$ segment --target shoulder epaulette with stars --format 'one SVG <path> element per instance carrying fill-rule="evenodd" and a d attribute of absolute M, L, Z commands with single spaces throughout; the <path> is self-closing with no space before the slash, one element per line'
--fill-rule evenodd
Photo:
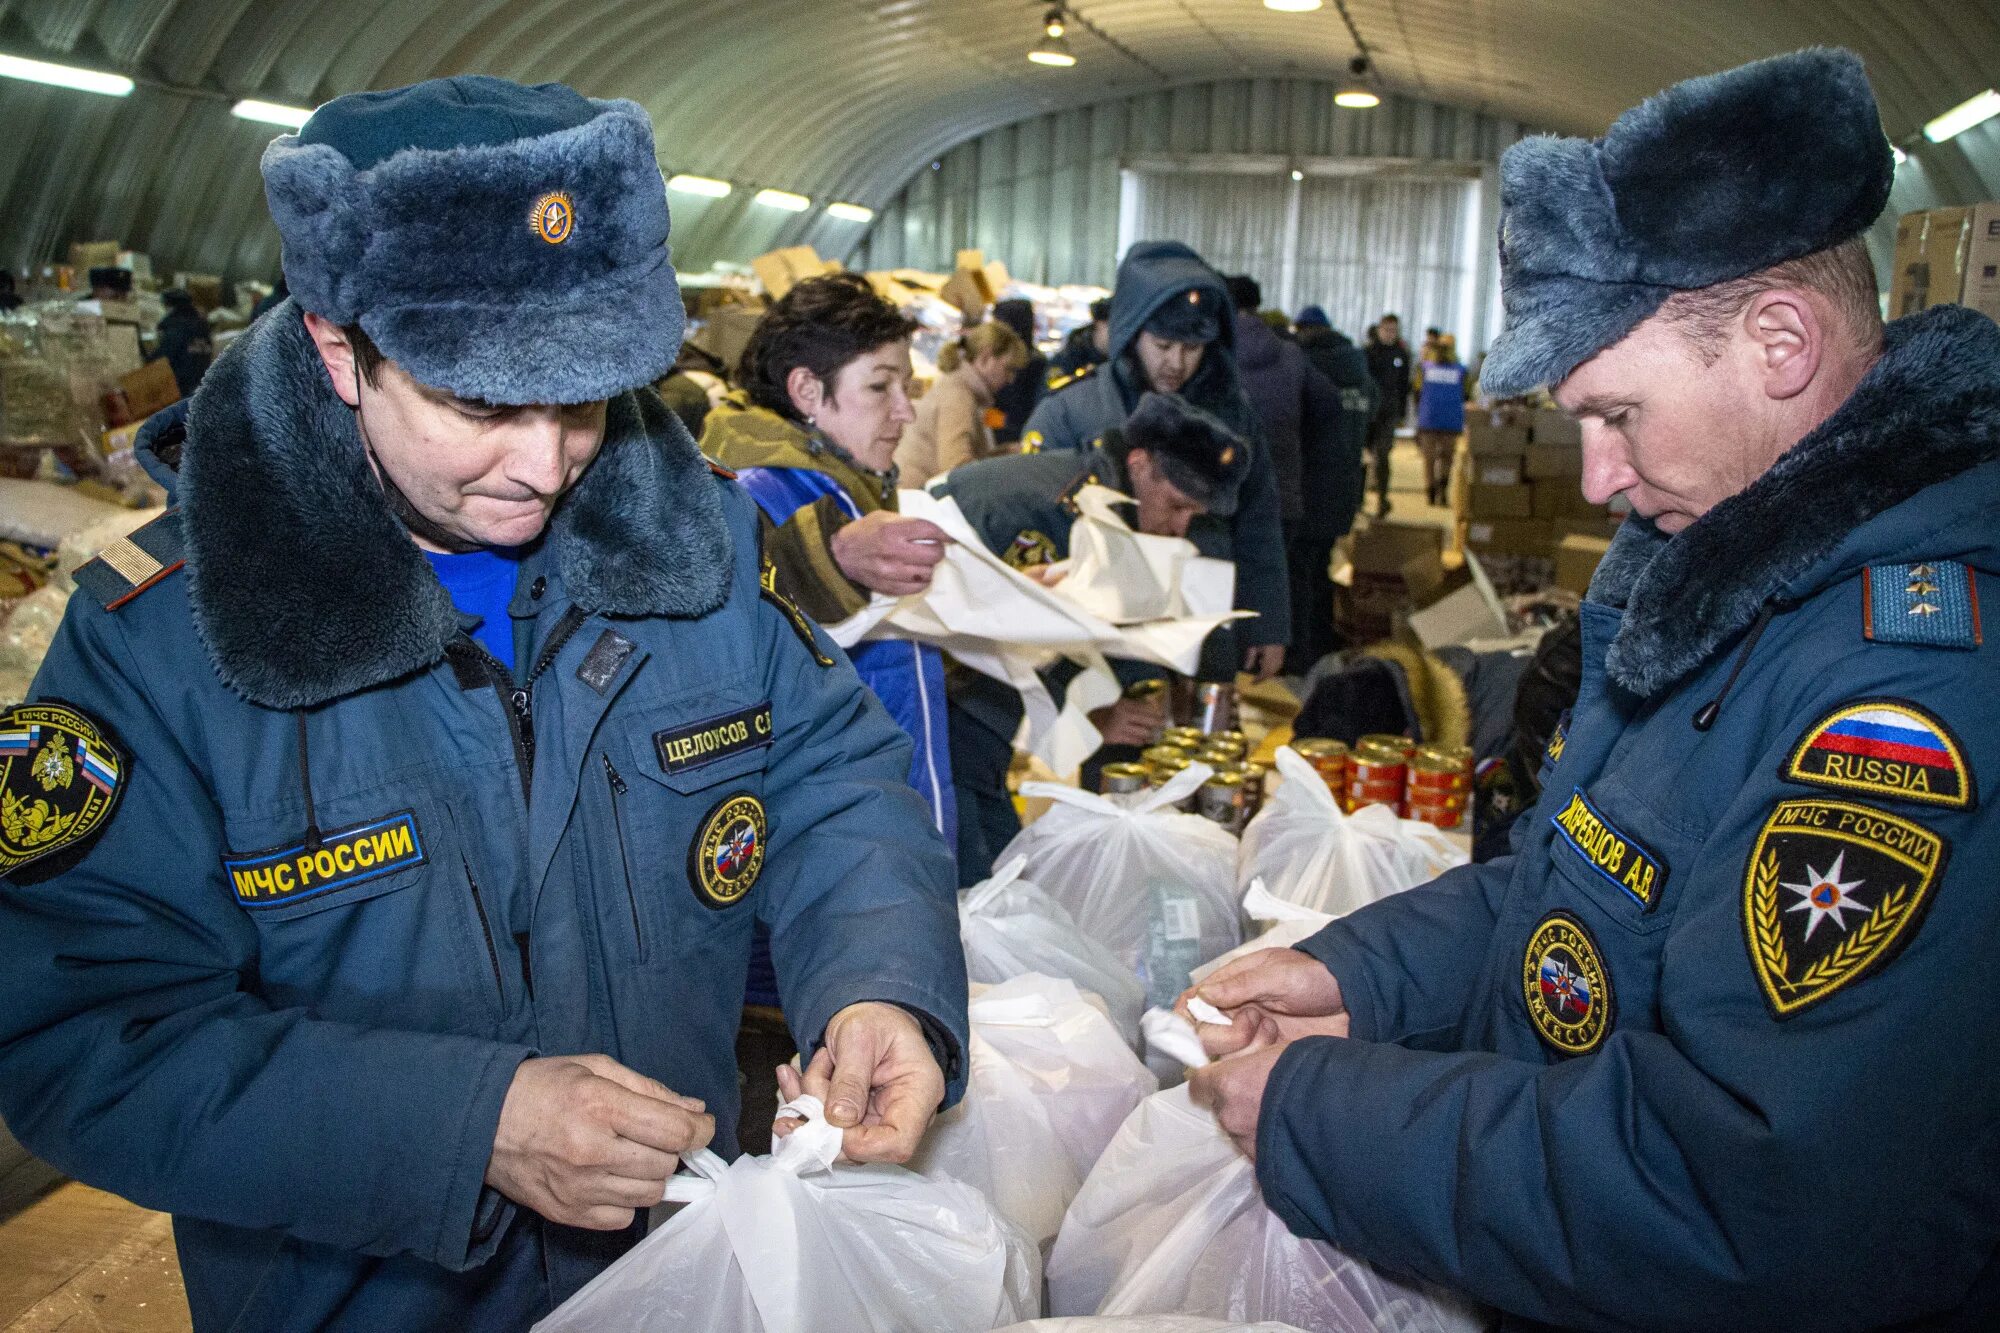
<path fill-rule="evenodd" d="M 78 590 L 95 598 L 106 610 L 115 611 L 185 566 L 186 545 L 177 509 L 171 509 L 110 545 L 76 571 L 73 578 Z"/>
<path fill-rule="evenodd" d="M 1097 362 L 1070 373 L 1057 372 L 1049 377 L 1046 386 L 1048 392 L 1055 392 L 1088 378 L 1097 370 Z"/>
<path fill-rule="evenodd" d="M 1061 508 L 1073 517 L 1081 515 L 1075 498 L 1081 490 L 1088 486 L 1100 484 L 1100 479 L 1094 470 L 1084 472 L 1068 485 L 1059 498 Z"/>
<path fill-rule="evenodd" d="M 1862 578 L 1864 637 L 1872 642 L 1963 649 L 1977 648 L 1983 642 L 1974 570 L 1960 562 L 1941 560 L 1901 564 L 1876 564 L 1864 568 Z"/>

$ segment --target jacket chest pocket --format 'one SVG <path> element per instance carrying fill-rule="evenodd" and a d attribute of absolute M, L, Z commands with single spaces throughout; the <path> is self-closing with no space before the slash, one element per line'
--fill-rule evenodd
<path fill-rule="evenodd" d="M 222 871 L 239 907 L 254 921 L 259 933 L 258 988 L 274 1005 L 307 1007 L 318 1017 L 431 1031 L 489 1031 L 494 1017 L 508 1008 L 497 943 L 501 927 L 462 853 L 460 834 L 446 806 L 426 800 L 378 794 L 323 802 L 317 843 L 295 834 L 289 841 L 268 842 L 272 820 L 231 820 L 230 845 L 262 848 L 251 852 L 226 851 Z M 363 809 L 381 813 L 352 818 Z"/>
<path fill-rule="evenodd" d="M 747 932 L 769 840 L 765 775 L 774 733 L 770 704 L 739 690 L 708 693 L 623 718 L 594 759 L 611 834 L 607 851 L 591 856 L 605 873 L 593 875 L 606 947 L 642 961 L 675 956 L 714 937 Z"/>

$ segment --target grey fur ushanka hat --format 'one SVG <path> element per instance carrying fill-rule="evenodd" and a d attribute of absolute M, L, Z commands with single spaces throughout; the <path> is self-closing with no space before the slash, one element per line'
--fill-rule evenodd
<path fill-rule="evenodd" d="M 665 375 L 679 350 L 685 315 L 668 252 L 669 214 L 649 117 L 635 102 L 590 100 L 560 84 L 529 87 L 485 76 L 456 76 L 388 91 L 346 95 L 320 107 L 299 133 L 275 139 L 261 159 L 267 199 L 282 239 L 285 276 L 297 305 L 342 326 L 358 323 L 385 355 L 422 383 L 495 404 L 577 403 L 608 399 Z"/>
<path fill-rule="evenodd" d="M 1816 47 L 1677 84 L 1620 116 L 1599 141 L 1538 135 L 1513 145 L 1502 158 L 1500 260 L 1506 325 L 1484 364 L 1479 387 L 1490 397 L 1503 397 L 1558 383 L 1585 361 L 1623 338 L 1675 294 L 1734 279 L 1851 239 L 1869 227 L 1886 203 L 1895 165 L 1860 58 L 1848 51 Z"/>

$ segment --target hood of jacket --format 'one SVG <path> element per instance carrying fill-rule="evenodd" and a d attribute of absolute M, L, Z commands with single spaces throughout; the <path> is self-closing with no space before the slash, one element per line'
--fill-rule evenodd
<path fill-rule="evenodd" d="M 1187 245 L 1172 241 L 1135 242 L 1117 269 L 1108 328 L 1108 359 L 1116 363 L 1132 345 L 1143 326 L 1158 308 L 1181 293 L 1197 287 L 1212 294 L 1219 319 L 1221 345 L 1233 348 L 1235 337 L 1232 303 L 1224 280 Z"/>
<path fill-rule="evenodd" d="M 1253 313 L 1237 312 L 1234 317 L 1235 359 L 1240 370 L 1252 374 L 1276 368 L 1284 358 L 1288 343 L 1260 318 Z"/>
<path fill-rule="evenodd" d="M 741 390 L 734 391 L 712 409 L 705 420 L 700 448 L 707 457 L 727 469 L 740 472 L 752 469 L 798 469 L 828 474 L 865 511 L 894 506 L 896 474 L 893 468 L 884 473 L 869 469 L 842 449 L 804 427 L 764 407 L 753 404 Z"/>
<path fill-rule="evenodd" d="M 2000 568 L 1994 543 L 2000 531 L 2000 328 L 1982 314 L 1946 304 L 1888 325 L 1884 353 L 1843 404 L 1746 489 L 1722 501 L 1671 539 L 1644 518 L 1628 518 L 1592 580 L 1591 599 L 1624 608 L 1624 621 L 1607 655 L 1606 670 L 1616 682 L 1643 697 L 1665 689 L 1705 663 L 1724 643 L 1749 626 L 1768 602 L 1782 609 L 1875 563 L 1954 559 L 1988 570 Z"/>
<path fill-rule="evenodd" d="M 288 709 L 317 705 L 431 666 L 460 631 L 457 614 L 424 555 L 392 513 L 367 459 L 352 411 L 339 399 L 296 309 L 288 304 L 258 322 L 219 358 L 190 402 L 149 422 L 139 451 L 150 473 L 170 481 L 187 547 L 188 594 L 196 627 L 223 682 L 254 704 Z M 649 390 L 610 400 L 604 446 L 555 509 L 538 550 L 578 607 L 608 615 L 697 617 L 720 607 L 727 596 L 732 547 L 720 488 L 685 429 Z"/>

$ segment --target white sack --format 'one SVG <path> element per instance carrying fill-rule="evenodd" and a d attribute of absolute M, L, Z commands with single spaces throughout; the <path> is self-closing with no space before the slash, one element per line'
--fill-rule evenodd
<path fill-rule="evenodd" d="M 1072 915 L 1078 927 L 1113 953 L 1139 976 L 1150 1004 L 1169 1007 L 1187 983 L 1193 968 L 1241 941 L 1235 873 L 1236 838 L 1214 822 L 1172 809 L 1210 776 L 1211 769 L 1195 763 L 1161 787 L 1118 801 L 1059 784 L 1025 783 L 1023 795 L 1050 797 L 1052 808 L 1013 839 L 999 859 L 1027 858 L 1023 873 Z"/>
<path fill-rule="evenodd" d="M 965 1099 L 937 1119 L 911 1169 L 964 1182 L 984 1193 L 1003 1217 L 1041 1246 L 1052 1243 L 1072 1197 L 1128 1114 L 1158 1086 L 1105 1015 L 1071 982 L 1032 974 L 993 987 L 974 986 L 970 1007 L 970 1074 Z"/>
<path fill-rule="evenodd" d="M 1333 919 L 1327 914 L 1280 900 L 1270 893 L 1261 879 L 1253 879 L 1242 903 L 1242 914 L 1257 933 L 1237 947 L 1194 969 L 1191 980 L 1198 983 L 1238 958 L 1267 949 L 1292 947 L 1315 934 Z"/>
<path fill-rule="evenodd" d="M 675 1333 L 691 1328 L 710 1333 L 976 1333 L 1038 1314 L 1039 1253 L 970 1186 L 883 1165 L 834 1165 L 842 1133 L 826 1122 L 818 1099 L 807 1096 L 780 1110 L 806 1121 L 768 1157 L 745 1157 L 727 1165 L 705 1148 L 683 1157 L 692 1174 L 669 1180 L 666 1200 L 687 1205 L 535 1327 L 535 1333 Z"/>
<path fill-rule="evenodd" d="M 1021 877 L 1027 858 L 1019 855 L 1004 863 L 993 876 L 960 894 L 960 931 L 970 981 L 993 985 L 1030 973 L 1066 979 L 1102 1000 L 1113 1024 L 1129 1046 L 1137 1043 L 1139 1016 L 1145 1005 L 1145 992 L 1132 968 L 1094 939 L 1080 931 L 1069 913 L 1036 884 Z"/>
<path fill-rule="evenodd" d="M 1350 815 L 1342 812 L 1317 771 L 1290 747 L 1281 747 L 1275 756 L 1280 785 L 1243 832 L 1239 850 L 1237 882 L 1245 887 L 1260 877 L 1276 898 L 1338 918 L 1381 898 L 1428 881 L 1469 858 L 1444 832 L 1423 821 L 1400 819 L 1389 806 L 1368 805 Z"/>
<path fill-rule="evenodd" d="M 1324 1333 L 1476 1333 L 1482 1323 L 1469 1308 L 1442 1294 L 1403 1284 L 1323 1243 L 1295 1238 L 1260 1198 L 1254 1169 L 1207 1111 L 1193 1106 L 1184 1087 L 1148 1097 L 1121 1128 L 1071 1206 L 1047 1266 L 1051 1314 L 1183 1314 L 1242 1321 L 1275 1320 Z"/>

